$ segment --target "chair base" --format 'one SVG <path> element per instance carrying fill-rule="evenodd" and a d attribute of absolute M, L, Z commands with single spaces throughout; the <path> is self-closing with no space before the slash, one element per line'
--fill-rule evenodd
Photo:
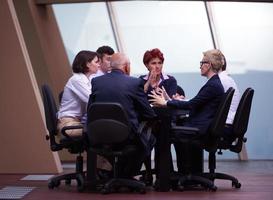
<path fill-rule="evenodd" d="M 80 193 L 81 192 L 83 191 L 85 186 L 84 185 L 84 177 L 85 177 L 84 173 L 68 173 L 70 174 L 65 174 L 56 176 L 50 179 L 48 183 L 48 188 L 50 189 L 54 189 L 54 187 L 59 187 L 61 181 L 65 181 L 66 186 L 67 185 L 70 185 L 72 180 L 76 180 L 77 182 L 77 189 Z"/>
<path fill-rule="evenodd" d="M 122 187 L 126 187 L 130 189 L 138 192 L 142 194 L 146 194 L 145 185 L 143 182 L 132 179 L 118 178 L 114 178 L 110 180 L 104 185 L 105 186 L 101 189 L 101 193 L 104 194 L 108 194 L 112 192 L 116 191 Z"/>
<path fill-rule="evenodd" d="M 201 176 L 203 175 L 187 174 L 189 175 L 185 175 L 179 176 L 178 185 L 179 190 L 183 190 L 183 188 L 185 188 L 190 185 L 200 185 L 206 189 L 210 190 L 211 191 L 216 191 L 217 189 L 217 187 L 215 186 L 213 181 L 207 178 L 203 177 Z"/>
<path fill-rule="evenodd" d="M 204 173 L 201 175 L 209 179 L 214 181 L 215 179 L 230 180 L 232 183 L 232 187 L 239 188 L 241 187 L 241 183 L 238 180 L 238 179 L 233 176 L 223 173 Z"/>

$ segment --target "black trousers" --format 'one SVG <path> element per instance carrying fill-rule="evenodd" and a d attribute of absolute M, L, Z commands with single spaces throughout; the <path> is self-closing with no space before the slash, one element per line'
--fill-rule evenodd
<path fill-rule="evenodd" d="M 202 173 L 203 171 L 203 152 L 202 148 L 196 146 L 190 145 L 186 145 L 186 146 L 180 143 L 175 143 L 174 145 L 176 153 L 177 160 L 177 164 L 178 172 L 184 174 L 193 173 L 191 174 L 198 173 Z"/>

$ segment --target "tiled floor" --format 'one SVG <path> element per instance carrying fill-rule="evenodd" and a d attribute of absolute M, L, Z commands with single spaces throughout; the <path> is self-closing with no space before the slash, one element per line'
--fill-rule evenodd
<path fill-rule="evenodd" d="M 71 186 L 65 186 L 63 183 L 59 188 L 51 190 L 47 189 L 47 181 L 31 180 L 20 180 L 27 175 L 25 174 L 10 175 L 0 174 L 0 189 L 9 186 L 36 187 L 32 191 L 24 196 L 23 199 L 30 200 L 43 200 L 48 199 L 52 200 L 56 199 L 60 200 L 64 199 L 69 200 L 80 199 L 89 199 L 96 200 L 100 199 L 119 200 L 128 199 L 157 200 L 191 200 L 195 199 L 210 200 L 249 200 L 253 199 L 268 200 L 272 200 L 273 192 L 273 161 L 250 161 L 246 162 L 234 161 L 217 161 L 217 171 L 230 173 L 238 178 L 242 184 L 241 189 L 235 189 L 231 187 L 231 183 L 227 181 L 219 180 L 215 182 L 218 188 L 217 192 L 213 192 L 201 190 L 194 190 L 179 192 L 175 191 L 167 192 L 155 192 L 152 188 L 148 188 L 147 192 L 145 195 L 134 193 L 125 193 L 102 195 L 98 193 L 94 193 L 90 191 L 86 191 L 82 193 L 78 193 L 75 186 L 76 184 L 74 181 Z"/>

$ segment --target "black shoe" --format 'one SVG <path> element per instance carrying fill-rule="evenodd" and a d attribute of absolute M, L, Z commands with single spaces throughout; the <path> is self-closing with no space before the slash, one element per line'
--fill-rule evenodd
<path fill-rule="evenodd" d="M 146 174 L 142 176 L 141 176 L 139 180 L 145 183 L 146 186 L 152 186 L 153 184 L 153 178 L 152 174 Z"/>

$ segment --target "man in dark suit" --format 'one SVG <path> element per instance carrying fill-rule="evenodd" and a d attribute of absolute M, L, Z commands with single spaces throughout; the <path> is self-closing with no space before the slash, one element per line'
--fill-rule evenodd
<path fill-rule="evenodd" d="M 129 76 L 130 72 L 130 62 L 128 58 L 125 54 L 120 53 L 116 53 L 112 55 L 110 62 L 112 70 L 111 72 L 99 77 L 92 79 L 92 90 L 89 101 L 88 106 L 95 102 L 116 102 L 121 104 L 124 108 L 128 115 L 131 127 L 131 133 L 129 142 L 133 143 L 138 145 L 139 151 L 134 155 L 124 159 L 124 160 L 119 164 L 123 166 L 121 170 L 124 176 L 132 176 L 140 169 L 145 153 L 144 145 L 140 139 L 137 131 L 139 126 L 139 120 L 151 120 L 156 116 L 147 99 L 147 97 L 144 91 L 143 80 Z"/>
<path fill-rule="evenodd" d="M 203 58 L 200 63 L 201 75 L 209 78 L 205 85 L 201 88 L 196 96 L 188 101 L 181 99 L 170 99 L 164 91 L 160 94 L 153 93 L 150 97 L 154 98 L 151 101 L 154 106 L 166 106 L 181 109 L 190 110 L 190 116 L 187 121 L 184 122 L 183 126 L 194 127 L 199 128 L 200 132 L 199 133 L 205 136 L 209 127 L 209 126 L 213 119 L 220 102 L 221 98 L 224 93 L 224 89 L 219 78 L 218 73 L 222 66 L 222 59 L 221 55 L 217 53 L 216 54 L 214 50 L 210 50 L 203 53 Z M 179 144 L 175 144 L 175 147 L 177 155 L 177 164 L 180 172 L 184 170 L 181 170 L 182 166 L 183 147 Z"/>

